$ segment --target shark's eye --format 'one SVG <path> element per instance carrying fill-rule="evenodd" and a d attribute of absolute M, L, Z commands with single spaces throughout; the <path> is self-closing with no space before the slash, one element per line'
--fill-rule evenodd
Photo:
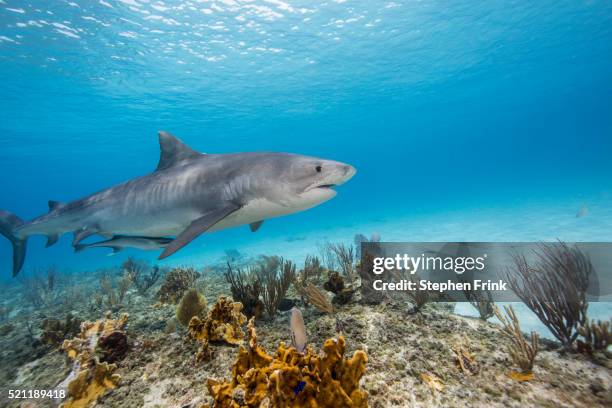
<path fill-rule="evenodd" d="M 320 173 L 322 171 L 322 167 L 321 165 L 317 165 L 315 168 L 318 173 Z"/>

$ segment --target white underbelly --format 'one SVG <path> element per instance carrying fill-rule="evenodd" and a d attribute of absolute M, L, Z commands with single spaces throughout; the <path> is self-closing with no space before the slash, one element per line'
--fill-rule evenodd
<path fill-rule="evenodd" d="M 216 231 L 236 226 L 249 224 L 267 219 L 290 214 L 302 210 L 302 208 L 296 208 L 292 206 L 286 206 L 264 199 L 257 199 L 251 201 L 243 207 L 225 218 L 213 226 L 209 231 Z"/>

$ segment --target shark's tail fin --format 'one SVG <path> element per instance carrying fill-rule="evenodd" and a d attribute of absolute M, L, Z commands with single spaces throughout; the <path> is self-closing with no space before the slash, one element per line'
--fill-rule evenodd
<path fill-rule="evenodd" d="M 17 275 L 21 269 L 25 260 L 26 250 L 27 238 L 18 238 L 15 234 L 15 229 L 24 223 L 20 218 L 9 212 L 0 210 L 0 234 L 7 238 L 11 242 L 13 249 L 13 277 Z"/>

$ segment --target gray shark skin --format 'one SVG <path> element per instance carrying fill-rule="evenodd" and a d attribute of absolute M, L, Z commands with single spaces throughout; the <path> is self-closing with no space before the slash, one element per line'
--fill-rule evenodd
<path fill-rule="evenodd" d="M 144 250 L 154 250 L 164 248 L 172 241 L 172 238 L 158 237 L 151 237 L 131 236 L 117 235 L 108 240 L 90 243 L 82 244 L 81 243 L 74 245 L 75 252 L 79 252 L 91 248 L 110 248 L 113 250 L 112 255 L 126 248 L 134 248 Z"/>
<path fill-rule="evenodd" d="M 49 213 L 26 222 L 9 212 L 0 210 L 0 233 L 10 240 L 13 247 L 13 277 L 18 274 L 24 263 L 27 238 L 32 235 L 46 235 L 48 247 L 54 244 L 63 233 L 74 232 L 73 245 L 78 245 L 81 240 L 95 234 L 108 238 L 115 236 L 176 237 L 165 248 L 159 259 L 167 258 L 201 234 L 248 223 L 255 232 L 264 220 L 305 210 L 333 198 L 337 192 L 331 188 L 348 180 L 357 172 L 352 166 L 339 162 L 294 154 L 262 152 L 224 154 L 205 154 L 194 151 L 168 132 L 159 132 L 160 154 L 159 164 L 154 172 L 68 203 L 49 201 Z"/>

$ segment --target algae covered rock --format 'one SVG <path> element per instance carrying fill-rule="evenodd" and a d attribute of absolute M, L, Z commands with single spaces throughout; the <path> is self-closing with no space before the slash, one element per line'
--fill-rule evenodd
<path fill-rule="evenodd" d="M 193 288 L 186 291 L 181 299 L 176 311 L 176 316 L 179 322 L 184 326 L 188 326 L 191 319 L 193 316 L 202 317 L 206 310 L 206 299 L 194 288 Z"/>
<path fill-rule="evenodd" d="M 287 347 L 281 342 L 274 357 L 270 356 L 258 345 L 253 319 L 251 319 L 248 326 L 249 336 L 249 347 L 240 347 L 236 361 L 233 367 L 231 381 L 219 381 L 211 379 L 207 380 L 207 387 L 212 397 L 216 408 L 253 407 L 265 406 L 274 407 L 345 407 L 363 408 L 367 406 L 368 393 L 360 388 L 359 381 L 366 371 L 367 355 L 363 350 L 356 351 L 351 359 L 345 359 L 346 344 L 343 336 L 325 341 L 322 354 L 317 354 L 310 347 L 304 353 L 300 353 L 293 347 Z"/>

